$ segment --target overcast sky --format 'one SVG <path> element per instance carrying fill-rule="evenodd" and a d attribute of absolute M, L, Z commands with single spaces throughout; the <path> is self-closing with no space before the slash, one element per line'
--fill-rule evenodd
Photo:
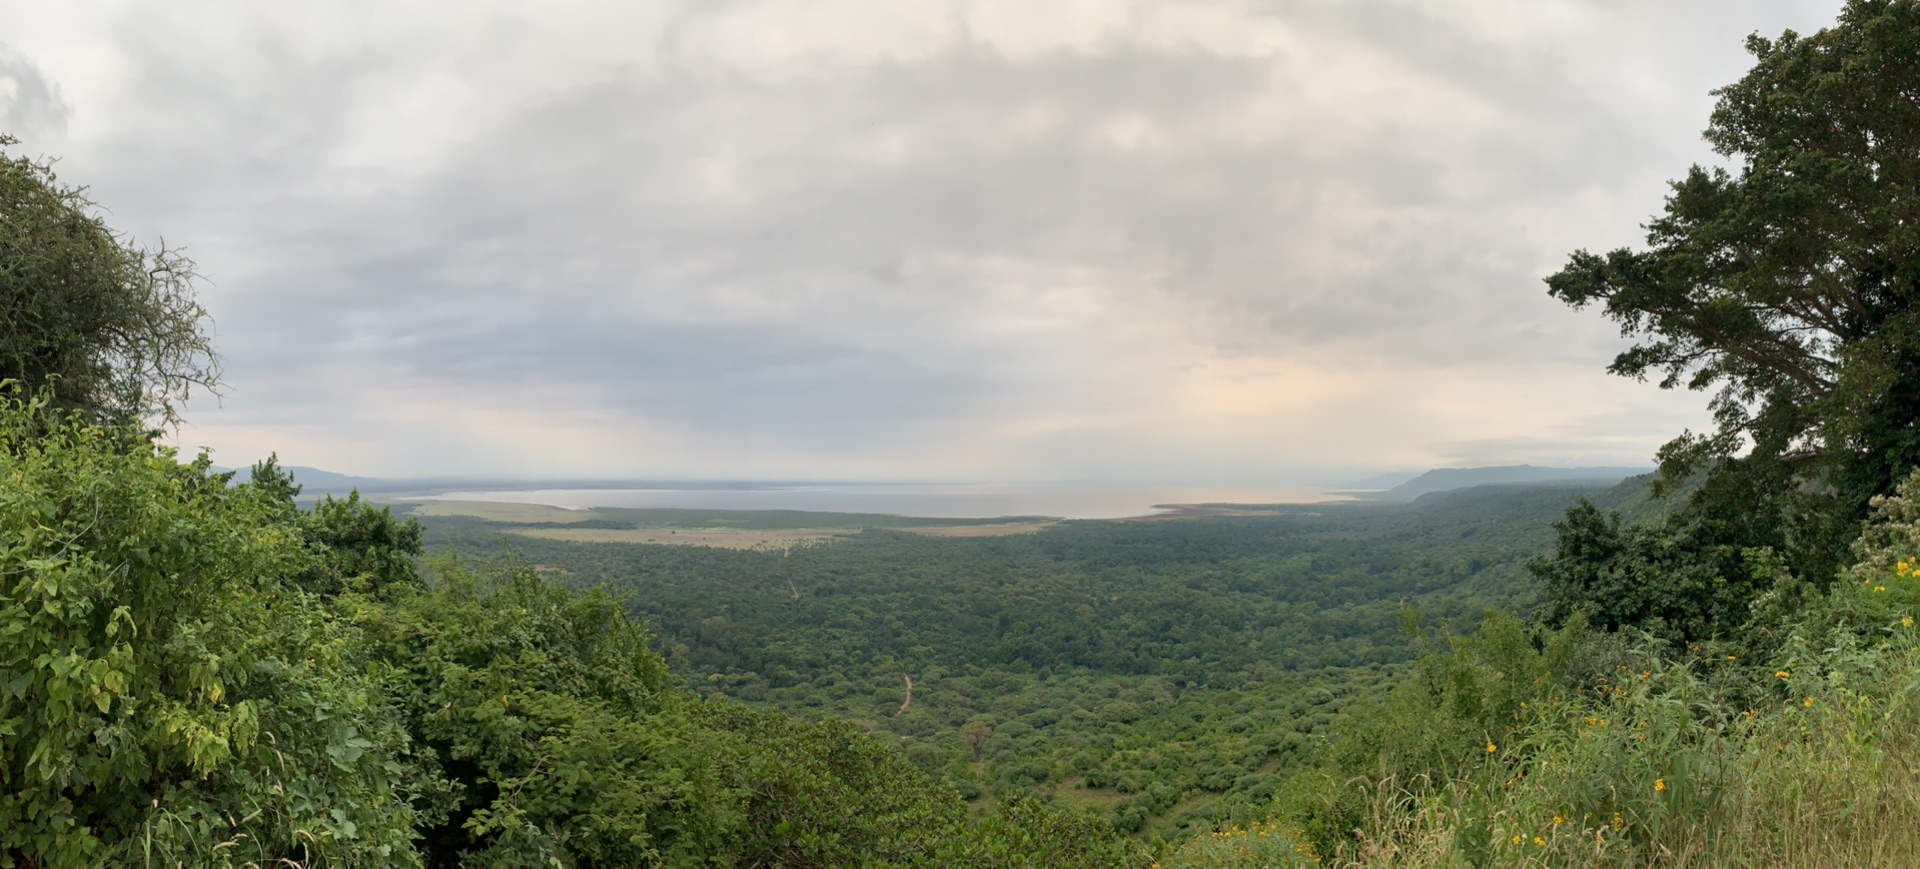
<path fill-rule="evenodd" d="M 1638 244 L 1671 179 L 1712 156 L 1700 139 L 1717 88 L 1749 68 L 1743 37 L 1830 25 L 1837 0 L 1307 0 L 1274 2 L 998 0 L 331 3 L 185 0 L 0 5 L 0 125 L 110 209 L 109 222 L 144 241 L 185 245 L 199 264 L 228 383 L 224 399 L 193 402 L 179 440 L 238 466 L 277 450 L 284 462 L 368 475 L 581 476 L 1314 484 L 1373 469 L 1494 464 L 1648 464 L 1658 444 L 1705 419 L 1704 397 L 1604 375 L 1622 339 L 1596 312 L 1572 312 L 1547 297 L 1541 282 L 1572 250 Z"/>

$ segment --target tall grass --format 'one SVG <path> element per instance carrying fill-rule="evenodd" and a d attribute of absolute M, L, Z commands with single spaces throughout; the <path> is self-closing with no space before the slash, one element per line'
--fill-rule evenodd
<path fill-rule="evenodd" d="M 1252 863 L 1245 831 L 1229 830 L 1184 845 L 1161 861 L 1165 868 L 1312 864 L 1347 867 L 1507 866 L 1920 867 L 1920 555 L 1920 477 L 1883 503 L 1856 551 L 1861 560 L 1826 593 L 1816 594 L 1790 577 L 1755 612 L 1781 614 L 1773 625 L 1756 616 L 1758 643 L 1672 649 L 1650 635 L 1585 636 L 1571 658 L 1554 651 L 1570 634 L 1540 634 L 1532 645 L 1514 643 L 1512 617 L 1490 618 L 1479 634 L 1433 656 L 1401 697 L 1375 711 L 1388 723 L 1357 727 L 1355 740 L 1374 739 L 1377 773 L 1343 777 L 1330 762 L 1300 801 L 1278 805 L 1259 842 L 1271 862 Z M 1330 837 L 1324 827 L 1328 817 L 1352 826 Z M 1380 735 L 1413 732 L 1411 743 Z"/>
<path fill-rule="evenodd" d="M 1336 852 L 1321 856 L 1283 819 L 1246 830 L 1233 828 L 1188 843 L 1162 862 L 1164 868 L 1317 865 L 1350 867 L 1505 866 L 1750 866 L 1755 867 L 1920 866 L 1920 649 L 1908 638 L 1861 658 L 1866 668 L 1820 672 L 1807 690 L 1786 689 L 1766 711 L 1723 708 L 1696 694 L 1700 680 L 1682 672 L 1632 674 L 1624 692 L 1548 709 L 1509 739 L 1514 760 L 1487 759 L 1482 767 L 1447 779 L 1360 778 L 1327 786 L 1363 790 L 1368 800 L 1363 822 Z"/>

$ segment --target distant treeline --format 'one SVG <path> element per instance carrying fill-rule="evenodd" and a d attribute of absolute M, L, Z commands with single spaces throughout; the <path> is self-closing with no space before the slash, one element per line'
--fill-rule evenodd
<path fill-rule="evenodd" d="M 1035 534 L 951 540 L 876 529 L 828 546 L 769 552 L 678 546 L 565 542 L 502 534 L 515 526 L 441 515 L 426 521 L 428 544 L 475 556 L 497 554 L 505 543 L 531 563 L 563 570 L 570 585 L 609 589 L 658 632 L 663 653 L 702 690 L 805 716 L 846 716 L 893 737 L 916 764 L 974 795 L 1036 792 L 1101 809 L 1124 829 L 1173 834 L 1264 805 L 1292 769 L 1315 754 L 1346 701 L 1375 690 L 1419 649 L 1404 627 L 1405 611 L 1417 608 L 1429 624 L 1471 628 L 1485 610 L 1529 599 L 1532 586 L 1523 564 L 1551 546 L 1550 520 L 1586 495 L 1641 509 L 1646 497 L 1643 482 L 1606 489 L 1491 487 L 1431 496 L 1414 506 L 1324 505 L 1293 507 L 1273 516 L 1070 522 Z M 914 680 L 914 703 L 900 715 L 906 676 Z"/>

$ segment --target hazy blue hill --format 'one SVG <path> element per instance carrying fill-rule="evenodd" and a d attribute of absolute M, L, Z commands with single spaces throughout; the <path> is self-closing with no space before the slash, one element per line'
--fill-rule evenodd
<path fill-rule="evenodd" d="M 1651 473 L 1652 468 L 1603 467 L 1557 468 L 1525 465 L 1475 468 L 1447 468 L 1431 470 L 1373 497 L 1377 500 L 1399 502 L 1411 501 L 1428 494 L 1480 486 L 1570 483 L 1587 486 L 1615 484 L 1630 477 Z"/>
<path fill-rule="evenodd" d="M 419 482 L 353 476 L 304 466 L 287 466 L 286 470 L 302 488 L 302 499 L 313 498 L 328 494 L 343 496 L 356 489 L 362 492 L 395 491 L 411 487 L 418 488 Z M 236 470 L 233 482 L 237 484 L 251 480 L 251 467 L 244 467 Z"/>
<path fill-rule="evenodd" d="M 302 488 L 302 501 L 325 495 L 343 496 L 356 489 L 363 493 L 435 493 L 466 490 L 481 491 L 513 491 L 547 489 L 569 489 L 580 490 L 603 489 L 739 490 L 806 484 L 798 483 L 746 481 L 668 481 L 601 479 L 524 479 L 473 477 L 422 477 L 386 478 L 355 476 L 304 466 L 284 466 Z M 250 468 L 238 468 L 233 482 L 240 483 L 250 480 Z M 220 471 L 232 469 L 214 466 Z"/>
<path fill-rule="evenodd" d="M 571 482 L 556 483 L 454 478 L 385 478 L 356 476 L 305 466 L 283 466 L 302 489 L 299 499 L 302 503 L 325 496 L 344 497 L 356 489 L 363 494 L 381 494 L 385 495 L 426 493 L 465 489 L 482 490 L 499 489 L 503 490 L 554 487 L 594 488 L 594 485 Z M 233 469 L 215 466 L 216 471 L 235 470 L 234 484 L 250 481 L 251 467 Z"/>
<path fill-rule="evenodd" d="M 1365 491 L 1386 490 L 1406 483 L 1419 476 L 1424 472 L 1416 470 L 1407 470 L 1382 473 L 1339 486 L 1340 489 Z"/>

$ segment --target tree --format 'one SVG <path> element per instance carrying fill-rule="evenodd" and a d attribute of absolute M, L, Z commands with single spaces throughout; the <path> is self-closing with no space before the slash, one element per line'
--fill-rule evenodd
<path fill-rule="evenodd" d="M 1630 624 L 1677 637 L 1709 636 L 1719 624 L 1740 624 L 1747 600 L 1767 588 L 1733 583 L 1755 577 L 1743 569 L 1740 550 L 1675 545 L 1671 529 L 1651 526 L 1623 526 L 1619 514 L 1604 515 L 1585 499 L 1553 526 L 1558 533 L 1554 554 L 1541 557 L 1530 565 L 1544 580 L 1545 616 L 1559 624 L 1581 614 L 1592 624 L 1611 630 Z"/>
<path fill-rule="evenodd" d="M 1716 561 L 1738 563 L 1740 549 L 1764 547 L 1781 551 L 1794 570 L 1821 584 L 1832 577 L 1874 494 L 1885 494 L 1920 461 L 1920 1 L 1851 0 L 1835 25 L 1806 38 L 1789 31 L 1776 40 L 1748 37 L 1756 65 L 1739 81 L 1722 89 L 1704 137 L 1732 168 L 1695 168 L 1673 185 L 1663 213 L 1648 225 L 1647 250 L 1577 251 L 1563 270 L 1546 279 L 1550 294 L 1577 309 L 1596 304 L 1636 343 L 1614 359 L 1609 371 L 1638 379 L 1658 374 L 1660 387 L 1713 391 L 1714 432 L 1684 433 L 1661 449 L 1662 489 L 1704 480 L 1668 526 L 1683 549 L 1717 549 Z"/>
<path fill-rule="evenodd" d="M 992 732 L 990 727 L 985 722 L 978 720 L 968 721 L 962 731 L 963 739 L 972 752 L 973 760 L 978 762 Z"/>
<path fill-rule="evenodd" d="M 179 423 L 178 409 L 194 387 L 215 389 L 219 376 L 218 360 L 202 327 L 208 315 L 194 298 L 195 265 L 177 250 L 142 248 L 105 225 L 82 188 L 62 186 L 49 163 L 0 153 L 0 379 L 13 379 L 32 389 L 50 387 L 58 406 L 82 410 L 103 421 Z M 14 138 L 0 134 L 0 147 L 17 144 Z"/>
<path fill-rule="evenodd" d="M 29 401 L 0 393 L 0 542 L 0 784 L 0 864 L 48 867 L 152 864 L 225 865 L 409 865 L 421 799 L 436 784 L 421 775 L 380 675 L 356 659 L 359 633 L 295 584 L 314 557 L 289 530 L 274 494 L 209 473 L 207 459 L 181 465 L 171 451 L 147 442 L 134 445 L 74 412 L 51 409 L 44 392 Z"/>
<path fill-rule="evenodd" d="M 1147 854 L 1086 815 L 1020 800 L 973 817 L 958 793 L 929 779 L 896 750 L 849 722 L 805 722 L 685 691 L 617 600 L 601 593 L 573 594 L 517 560 L 479 571 L 443 562 L 427 583 L 404 558 L 418 549 L 417 527 L 351 499 L 303 514 L 289 500 L 297 486 L 271 462 L 256 466 L 253 481 L 235 486 L 204 457 L 183 465 L 168 447 L 127 440 L 75 410 L 53 409 L 45 391 L 23 400 L 16 385 L 0 398 L 0 746 L 0 866 L 964 866 L 1101 867 L 1146 865 Z"/>
<path fill-rule="evenodd" d="M 389 506 L 378 506 L 362 500 L 356 489 L 343 501 L 327 495 L 297 521 L 309 548 L 316 553 L 316 568 L 301 579 L 305 589 L 320 594 L 334 594 L 344 590 L 377 592 L 400 585 L 419 585 L 421 580 L 416 559 L 424 553 L 422 525 L 411 517 L 402 522 L 394 517 Z"/>

